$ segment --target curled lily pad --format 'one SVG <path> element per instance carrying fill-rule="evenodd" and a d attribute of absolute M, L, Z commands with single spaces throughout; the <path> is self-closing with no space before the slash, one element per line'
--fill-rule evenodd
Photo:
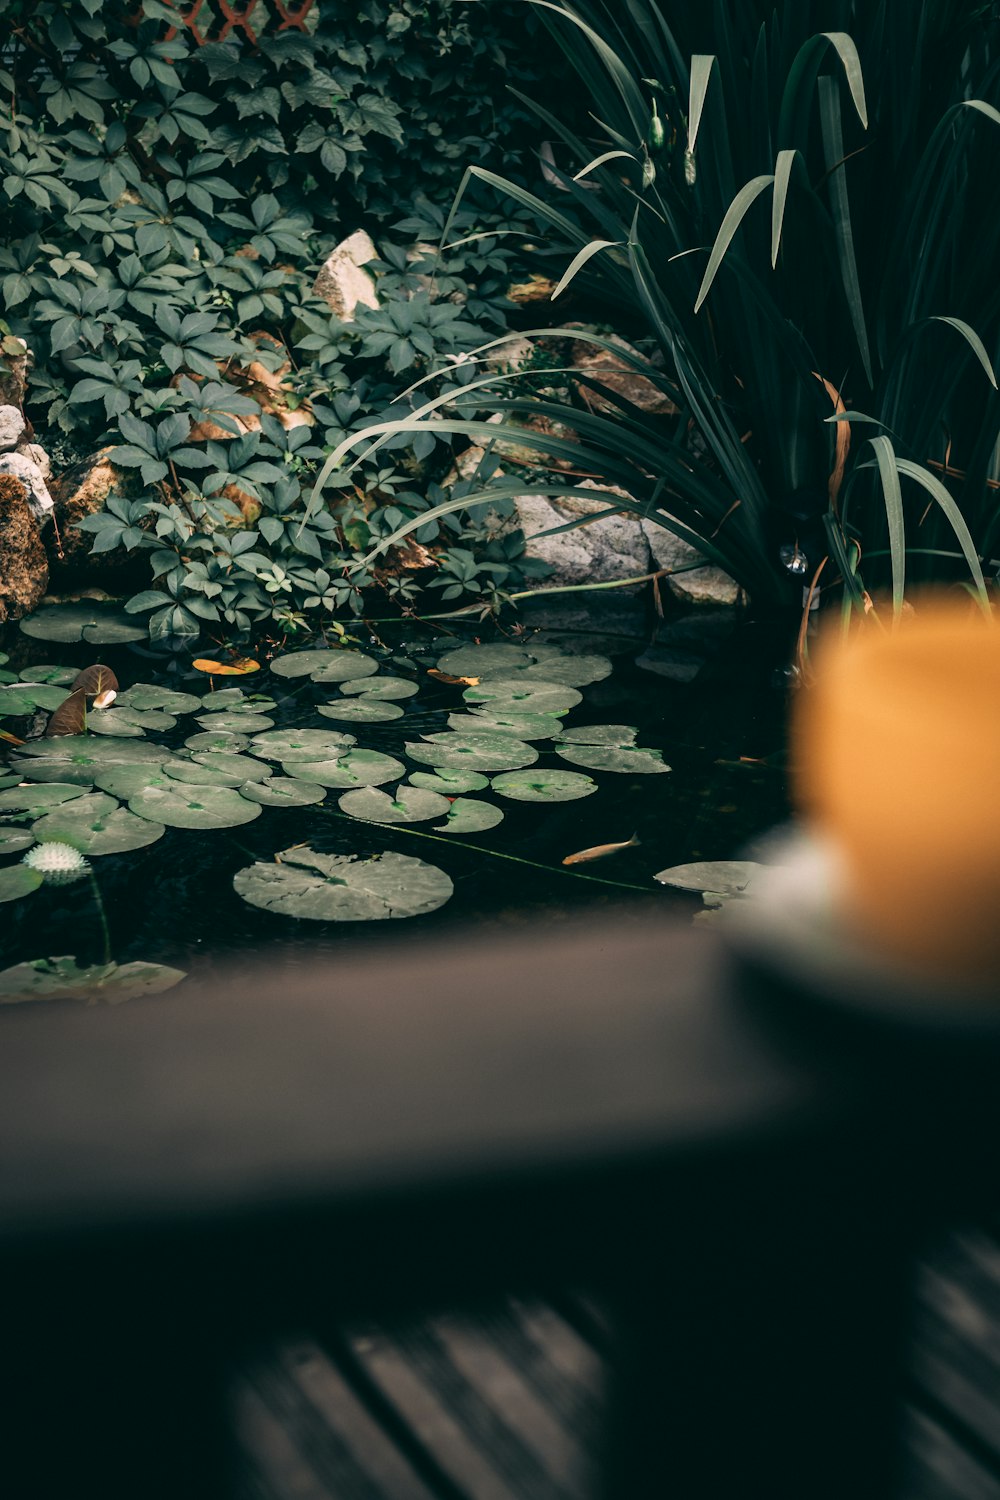
<path fill-rule="evenodd" d="M 93 1003 L 119 1003 L 140 996 L 161 993 L 173 987 L 186 977 L 184 971 L 153 963 L 136 962 L 79 967 L 74 956 L 61 956 L 22 963 L 0 972 L 0 1004 L 46 999 L 78 999 Z"/>
<path fill-rule="evenodd" d="M 545 770 L 536 768 L 529 771 L 515 771 L 492 778 L 492 788 L 499 794 L 512 800 L 532 802 L 566 801 L 578 799 L 590 795 L 598 789 L 591 778 L 575 773 L 557 769 Z"/>
<path fill-rule="evenodd" d="M 251 735 L 225 730 L 208 731 L 192 734 L 184 742 L 188 749 L 201 752 L 218 752 L 238 754 L 251 744 Z"/>
<path fill-rule="evenodd" d="M 76 679 L 78 672 L 76 668 L 57 665 L 41 665 L 23 669 L 18 675 L 19 679 L 24 682 L 44 683 L 68 688 Z"/>
<path fill-rule="evenodd" d="M 279 729 L 254 736 L 251 746 L 253 753 L 269 760 L 279 760 L 283 762 L 336 759 L 356 744 L 356 738 L 352 735 L 333 730 L 307 729 Z"/>
<path fill-rule="evenodd" d="M 359 921 L 403 918 L 428 913 L 443 905 L 453 893 L 453 884 L 445 872 L 418 859 L 389 852 L 372 859 L 316 853 L 308 849 L 292 849 L 277 857 L 276 863 L 259 862 L 237 873 L 233 882 L 236 893 L 251 904 L 282 915 L 325 921 Z"/>
<path fill-rule="evenodd" d="M 372 786 L 346 792 L 338 800 L 338 805 L 343 812 L 363 820 L 390 824 L 419 822 L 447 814 L 450 805 L 447 799 L 434 792 L 402 785 L 391 795 Z"/>
<path fill-rule="evenodd" d="M 41 872 L 22 864 L 17 864 L 0 870 L 0 904 L 19 899 L 35 891 L 43 882 L 43 876 Z"/>
<path fill-rule="evenodd" d="M 118 805 L 113 797 L 99 793 L 74 800 L 49 813 L 34 824 L 33 832 L 37 841 L 67 843 L 89 857 L 125 852 L 146 846 L 161 837 L 164 831 L 163 825 L 137 816 Z"/>
<path fill-rule="evenodd" d="M 58 708 L 68 695 L 63 687 L 42 683 L 31 682 L 0 686 L 0 718 L 12 716 L 23 716 L 33 713 L 37 707 L 51 712 Z"/>
<path fill-rule="evenodd" d="M 425 736 L 425 742 L 407 742 L 406 749 L 411 758 L 423 764 L 462 770 L 466 769 L 489 773 L 515 769 L 531 765 L 538 759 L 538 752 L 531 746 L 508 735 L 498 733 L 458 734 L 451 731 Z"/>
<path fill-rule="evenodd" d="M 15 768 L 21 775 L 31 780 L 91 785 L 98 771 L 117 765 L 141 764 L 158 765 L 170 755 L 165 748 L 143 740 L 125 739 L 82 735 L 30 742 L 20 749 L 20 757 Z"/>
<path fill-rule="evenodd" d="M 136 626 L 125 614 L 89 601 L 82 601 L 78 603 L 49 606 L 20 620 L 20 629 L 26 634 L 36 638 L 65 642 L 86 641 L 93 644 L 117 644 L 147 639 L 147 628 Z"/>
<path fill-rule="evenodd" d="M 233 712 L 225 710 L 217 712 L 211 712 L 198 716 L 197 721 L 207 733 L 234 732 L 253 734 L 273 728 L 274 720 L 265 714 L 249 712 Z"/>
<path fill-rule="evenodd" d="M 488 707 L 504 712 L 511 712 L 564 714 L 581 702 L 583 697 L 577 689 L 562 684 L 522 678 L 498 678 L 464 689 L 463 698 L 471 707 Z"/>
<path fill-rule="evenodd" d="M 597 725 L 578 726 L 563 731 L 561 738 L 565 743 L 621 747 L 634 745 L 638 730 L 632 726 L 612 724 L 601 724 Z"/>
<path fill-rule="evenodd" d="M 145 712 L 160 710 L 173 715 L 191 713 L 206 707 L 205 700 L 192 694 L 152 684 L 137 683 L 118 695 L 117 703 L 119 707 Z"/>
<path fill-rule="evenodd" d="M 434 772 L 413 772 L 408 779 L 412 785 L 448 796 L 457 796 L 467 792 L 485 789 L 489 784 L 488 778 L 480 772 L 441 767 Z"/>
<path fill-rule="evenodd" d="M 238 826 L 253 820 L 260 815 L 260 804 L 247 800 L 232 788 L 206 785 L 190 785 L 177 781 L 171 787 L 149 786 L 129 798 L 129 808 L 140 817 L 169 826 L 204 830 Z"/>
<path fill-rule="evenodd" d="M 707 861 L 688 863 L 668 868 L 655 874 L 654 879 L 659 883 L 676 888 L 699 893 L 709 892 L 718 895 L 735 895 L 744 892 L 758 873 L 767 867 L 757 862 L 749 861 Z"/>
<path fill-rule="evenodd" d="M 444 823 L 435 826 L 435 832 L 461 834 L 479 832 L 494 827 L 502 821 L 504 816 L 503 810 L 493 804 L 470 798 L 459 797 L 451 803 Z"/>
<path fill-rule="evenodd" d="M 265 806 L 300 806 L 314 804 L 324 800 L 327 789 L 321 785 L 296 778 L 276 776 L 269 776 L 261 781 L 247 781 L 239 787 L 240 794 L 249 800 Z"/>
<path fill-rule="evenodd" d="M 27 848 L 35 841 L 34 834 L 26 829 L 0 823 L 0 854 L 11 854 Z"/>
<path fill-rule="evenodd" d="M 343 694 L 356 695 L 379 701 L 391 701 L 405 699 L 415 695 L 418 691 L 418 684 L 408 679 L 398 677 L 380 676 L 355 679 L 345 682 L 341 690 Z"/>
<path fill-rule="evenodd" d="M 19 785 L 0 792 L 0 816 L 13 812 L 24 813 L 33 818 L 49 811 L 52 807 L 85 794 L 85 786 L 78 784 L 52 782 L 36 784 Z"/>
<path fill-rule="evenodd" d="M 467 733 L 492 732 L 508 734 L 517 739 L 530 740 L 553 738 L 564 734 L 561 720 L 556 714 L 540 713 L 505 712 L 501 709 L 495 710 L 483 708 L 468 714 L 450 714 L 447 721 L 448 726 L 461 734 Z"/>
<path fill-rule="evenodd" d="M 338 758 L 321 761 L 294 761 L 282 763 L 283 769 L 288 775 L 334 789 L 348 789 L 365 786 L 377 786 L 405 775 L 405 768 L 400 761 L 383 753 L 361 749 L 351 749 Z"/>
<path fill-rule="evenodd" d="M 404 711 L 398 704 L 365 697 L 359 697 L 354 699 L 341 699 L 332 703 L 318 706 L 318 714 L 331 719 L 348 722 L 387 722 L 402 717 Z"/>
<path fill-rule="evenodd" d="M 590 745 L 557 743 L 554 747 L 556 753 L 571 764 L 591 769 L 610 771 L 628 774 L 661 774 L 671 770 L 663 761 L 660 750 L 629 745 Z"/>
<path fill-rule="evenodd" d="M 165 731 L 176 726 L 176 718 L 169 714 L 158 710 L 141 710 L 117 706 L 113 708 L 88 712 L 86 720 L 87 730 L 101 734 L 137 737 L 142 737 L 147 729 Z"/>

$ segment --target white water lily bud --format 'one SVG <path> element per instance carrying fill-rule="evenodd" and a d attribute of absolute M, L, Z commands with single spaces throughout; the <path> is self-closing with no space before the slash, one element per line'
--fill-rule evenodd
<path fill-rule="evenodd" d="M 89 862 L 78 850 L 66 843 L 52 841 L 36 845 L 24 854 L 22 862 L 42 875 L 47 884 L 68 884 L 84 877 L 90 870 Z"/>

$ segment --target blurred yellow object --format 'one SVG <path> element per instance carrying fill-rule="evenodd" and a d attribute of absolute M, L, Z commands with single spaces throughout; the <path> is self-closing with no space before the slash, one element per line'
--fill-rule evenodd
<path fill-rule="evenodd" d="M 815 682 L 799 698 L 793 728 L 799 806 L 809 822 L 838 849 L 844 866 L 843 917 L 848 929 L 904 966 L 931 978 L 1000 988 L 1000 626 L 969 600 L 927 598 L 892 629 L 867 623 L 846 641 L 834 631 L 818 644 Z"/>

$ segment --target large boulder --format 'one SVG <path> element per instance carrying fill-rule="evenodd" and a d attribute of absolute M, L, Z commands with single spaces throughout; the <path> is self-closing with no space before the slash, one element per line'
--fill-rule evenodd
<path fill-rule="evenodd" d="M 39 446 L 28 441 L 26 420 L 17 406 L 6 404 L 0 406 L 0 476 L 9 476 L 18 482 L 37 516 L 41 517 L 52 508 L 53 502 L 46 483 L 48 468 L 48 457 Z"/>
<path fill-rule="evenodd" d="M 642 528 L 631 513 L 618 513 L 588 522 L 589 517 L 606 510 L 615 497 L 628 498 L 622 490 L 585 480 L 579 487 L 594 490 L 595 498 L 525 495 L 516 499 L 518 522 L 525 535 L 527 556 L 546 563 L 553 569 L 548 586 L 603 582 L 643 576 L 652 570 L 650 548 Z M 572 530 L 549 536 L 539 535 L 576 519 L 584 523 Z"/>
<path fill-rule="evenodd" d="M 378 252 L 370 236 L 364 230 L 357 230 L 338 244 L 333 250 L 319 272 L 312 290 L 315 296 L 323 298 L 342 322 L 353 322 L 355 309 L 359 304 L 372 308 L 380 307 L 373 276 L 364 269 L 365 264 L 377 258 Z"/>
<path fill-rule="evenodd" d="M 34 610 L 46 593 L 48 585 L 48 569 L 45 549 L 40 536 L 37 516 L 24 486 L 16 476 L 10 473 L 0 473 L 0 622 L 18 619 Z"/>
<path fill-rule="evenodd" d="M 108 501 L 116 495 L 134 500 L 141 491 L 136 473 L 119 470 L 109 459 L 112 449 L 108 446 L 67 469 L 53 483 L 56 531 L 50 538 L 50 563 L 61 587 L 75 584 L 98 583 L 121 591 L 148 578 L 148 556 L 139 552 L 128 552 L 120 546 L 103 553 L 92 554 L 93 533 L 78 530 L 78 523 L 104 509 Z"/>
<path fill-rule="evenodd" d="M 656 568 L 669 570 L 668 582 L 671 590 L 678 599 L 687 604 L 732 608 L 739 602 L 741 594 L 740 586 L 721 569 L 707 560 L 695 547 L 649 519 L 643 519 L 641 525 Z"/>

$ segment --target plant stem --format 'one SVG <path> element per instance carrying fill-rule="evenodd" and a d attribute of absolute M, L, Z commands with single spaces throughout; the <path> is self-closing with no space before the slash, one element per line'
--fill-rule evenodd
<path fill-rule="evenodd" d="M 108 966 L 112 961 L 112 955 L 110 934 L 104 902 L 94 872 L 90 869 L 89 876 L 91 888 L 101 927 L 104 947 L 103 956 L 103 963 Z"/>
<path fill-rule="evenodd" d="M 628 890 L 646 895 L 652 894 L 650 888 L 589 875 L 559 866 L 552 866 L 511 854 L 463 842 L 460 847 L 469 850 L 531 867 L 545 872 Z M 398 824 L 384 825 L 373 824 L 368 826 L 391 827 L 394 831 L 439 842 L 454 844 L 454 837 L 426 832 Z M 347 814 L 336 812 L 331 808 L 315 807 L 314 812 L 355 823 L 361 821 Z"/>

